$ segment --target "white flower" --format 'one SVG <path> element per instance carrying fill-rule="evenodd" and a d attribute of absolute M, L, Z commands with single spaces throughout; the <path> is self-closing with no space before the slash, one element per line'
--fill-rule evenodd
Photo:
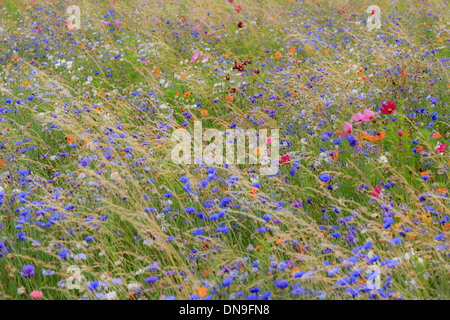
<path fill-rule="evenodd" d="M 128 285 L 128 289 L 133 292 L 137 292 L 137 291 L 140 287 L 141 284 L 139 283 L 131 283 L 129 284 Z"/>
<path fill-rule="evenodd" d="M 112 180 L 114 180 L 118 179 L 118 175 L 119 176 L 117 171 L 116 171 L 114 172 L 110 175 L 110 176 Z"/>
<path fill-rule="evenodd" d="M 109 300 L 113 300 L 117 298 L 117 293 L 114 291 L 110 292 L 106 294 L 106 299 Z"/>
<path fill-rule="evenodd" d="M 17 293 L 20 295 L 24 294 L 26 292 L 26 288 L 22 286 L 23 287 L 19 287 L 17 290 Z"/>
<path fill-rule="evenodd" d="M 386 156 L 382 155 L 378 160 L 379 163 L 388 163 L 388 160 Z"/>

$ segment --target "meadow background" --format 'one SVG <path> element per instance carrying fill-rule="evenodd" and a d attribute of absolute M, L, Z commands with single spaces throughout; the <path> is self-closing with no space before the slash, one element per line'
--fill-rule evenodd
<path fill-rule="evenodd" d="M 296 1 L 292 0 L 102 1 L 44 1 L 0 0 L 0 298 L 10 299 L 449 299 L 450 291 L 448 183 L 449 179 L 449 34 L 447 1 Z M 259 165 L 175 165 L 170 159 L 172 131 L 182 127 L 192 130 L 194 120 L 201 120 L 204 128 L 224 129 L 280 129 L 281 166 L 276 176 L 258 176 Z M 381 29 L 368 31 L 366 9 L 373 4 L 381 8 Z M 81 28 L 70 30 L 66 25 L 68 5 L 81 7 Z M 81 289 L 66 288 L 72 264 L 79 267 L 82 275 Z M 367 285 L 376 277 L 380 269 L 381 288 L 374 289 Z M 367 116 L 358 120 L 358 111 Z"/>

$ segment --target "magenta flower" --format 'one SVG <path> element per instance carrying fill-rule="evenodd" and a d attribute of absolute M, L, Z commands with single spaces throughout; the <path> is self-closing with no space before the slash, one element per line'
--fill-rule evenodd
<path fill-rule="evenodd" d="M 201 54 L 197 51 L 196 50 L 192 57 L 191 63 L 193 63 L 197 61 L 200 55 Z"/>
<path fill-rule="evenodd" d="M 291 159 L 291 157 L 289 153 L 286 153 L 285 155 L 281 157 L 280 165 L 281 164 L 282 164 L 290 161 Z"/>
<path fill-rule="evenodd" d="M 368 122 L 376 118 L 379 118 L 379 116 L 375 114 L 376 113 L 369 109 L 366 109 L 364 112 L 363 116 L 362 114 L 362 121 L 367 122 Z"/>
<path fill-rule="evenodd" d="M 436 150 L 437 153 L 442 153 L 447 149 L 447 145 L 444 143 L 442 143 Z"/>
<path fill-rule="evenodd" d="M 340 133 L 342 139 L 343 138 L 344 138 L 351 135 L 353 132 L 353 128 L 352 124 L 348 122 L 344 122 L 343 132 Z"/>
<path fill-rule="evenodd" d="M 362 116 L 361 112 L 356 113 L 358 114 L 352 116 L 351 119 L 357 123 L 358 124 L 362 122 Z"/>
<path fill-rule="evenodd" d="M 374 193 L 373 191 L 372 196 L 377 197 L 378 199 L 378 197 L 381 193 L 381 189 L 378 185 L 374 190 Z"/>
<path fill-rule="evenodd" d="M 200 25 L 197 25 L 193 27 L 193 31 L 194 31 L 200 34 L 202 31 L 202 29 Z"/>
<path fill-rule="evenodd" d="M 43 297 L 43 293 L 41 291 L 37 290 L 33 291 L 30 294 L 31 298 L 34 299 L 41 299 Z"/>

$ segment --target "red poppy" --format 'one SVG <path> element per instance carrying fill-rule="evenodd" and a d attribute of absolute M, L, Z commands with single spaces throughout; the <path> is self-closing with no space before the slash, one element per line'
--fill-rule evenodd
<path fill-rule="evenodd" d="M 238 24 L 238 28 L 242 28 L 243 26 L 243 22 L 239 22 Z"/>
<path fill-rule="evenodd" d="M 384 114 L 391 114 L 395 111 L 396 107 L 396 104 L 393 102 L 387 101 L 385 105 L 384 103 L 382 106 L 381 113 Z"/>

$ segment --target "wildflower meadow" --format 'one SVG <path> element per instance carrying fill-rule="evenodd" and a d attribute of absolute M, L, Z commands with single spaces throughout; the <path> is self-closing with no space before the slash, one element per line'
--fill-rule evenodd
<path fill-rule="evenodd" d="M 0 300 L 446 300 L 450 298 L 449 144 L 450 140 L 449 94 L 450 90 L 449 1 L 366 0 L 96 0 L 0 0 Z"/>

